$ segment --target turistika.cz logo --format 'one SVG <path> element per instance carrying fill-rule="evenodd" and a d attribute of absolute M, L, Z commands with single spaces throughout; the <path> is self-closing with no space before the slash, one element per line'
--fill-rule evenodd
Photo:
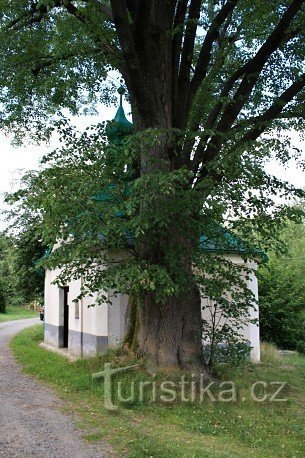
<path fill-rule="evenodd" d="M 243 402 L 250 400 L 260 403 L 267 402 L 287 402 L 288 398 L 285 393 L 288 382 L 278 381 L 267 382 L 259 380 L 252 384 L 247 391 L 247 395 L 239 393 L 238 387 L 234 381 L 224 381 L 220 382 L 212 381 L 207 381 L 206 375 L 202 374 L 200 376 L 193 374 L 189 377 L 182 375 L 178 381 L 166 380 L 159 381 L 152 375 L 151 380 L 137 381 L 130 381 L 126 390 L 126 384 L 116 378 L 117 375 L 137 368 L 142 364 L 138 364 L 122 367 L 112 367 L 110 363 L 105 363 L 103 371 L 92 375 L 92 379 L 97 382 L 104 381 L 104 405 L 107 410 L 112 411 L 117 410 L 120 404 L 133 403 L 145 403 L 149 398 L 149 403 L 155 403 L 170 404 L 179 402 L 184 403 L 203 403 L 207 401 L 216 402 L 235 403 L 239 401 Z M 122 394 L 128 392 L 128 396 Z"/>

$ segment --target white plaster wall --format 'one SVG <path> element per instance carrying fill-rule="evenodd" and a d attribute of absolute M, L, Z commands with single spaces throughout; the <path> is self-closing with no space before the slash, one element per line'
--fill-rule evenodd
<path fill-rule="evenodd" d="M 104 303 L 98 304 L 98 293 L 93 293 L 92 297 L 87 297 L 83 298 L 82 302 L 83 312 L 83 332 L 86 333 L 98 336 L 108 336 L 108 304 Z M 91 304 L 95 304 L 94 307 L 90 307 Z"/>
<path fill-rule="evenodd" d="M 92 293 L 92 296 L 86 296 L 78 301 L 79 313 L 79 318 L 76 318 L 75 310 L 77 305 L 76 300 L 81 292 L 82 279 L 72 281 L 68 284 L 69 288 L 68 300 L 69 306 L 69 329 L 97 336 L 108 336 L 108 304 L 106 303 L 98 304 L 98 293 Z"/>
<path fill-rule="evenodd" d="M 249 324 L 248 329 L 249 335 L 249 339 L 251 343 L 252 348 L 251 353 L 251 360 L 254 362 L 260 362 L 260 338 L 259 321 L 258 324 Z M 256 301 L 258 301 L 258 282 L 257 277 L 254 272 L 252 272 L 248 281 L 248 287 L 253 293 L 255 297 Z M 259 320 L 259 307 L 258 302 L 255 306 L 250 309 L 250 318 L 253 319 Z M 257 267 L 256 264 L 253 266 L 256 271 Z"/>
<path fill-rule="evenodd" d="M 79 313 L 79 318 L 76 318 L 76 300 L 81 291 L 81 279 L 73 280 L 67 285 L 69 288 L 68 298 L 69 310 L 69 329 L 81 332 L 81 328 L 84 333 L 92 334 L 98 336 L 108 336 L 108 304 L 104 303 L 98 306 L 97 299 L 98 294 L 94 293 L 92 297 L 86 297 L 78 301 Z M 57 278 L 60 273 L 60 268 L 53 270 L 46 270 L 45 283 L 45 297 L 44 301 L 45 307 L 45 323 L 57 326 L 63 326 L 63 310 L 61 310 L 63 302 L 63 289 L 51 283 Z M 91 304 L 95 304 L 95 307 L 87 307 Z"/>
<path fill-rule="evenodd" d="M 111 302 L 108 307 L 108 331 L 109 347 L 116 347 L 123 343 L 127 330 L 128 322 L 127 316 L 128 304 L 129 299 L 127 295 L 119 294 L 115 296 L 111 290 L 109 293 L 109 301 Z"/>
<path fill-rule="evenodd" d="M 112 303 L 105 302 L 99 305 L 98 302 L 98 293 L 93 293 L 92 297 L 85 297 L 79 301 L 79 318 L 77 319 L 75 313 L 75 309 L 76 305 L 74 300 L 79 296 L 81 289 L 81 279 L 70 281 L 68 299 L 69 309 L 69 327 L 72 331 L 76 331 L 97 336 L 108 336 L 110 347 L 118 346 L 124 339 L 127 329 L 128 321 L 126 316 L 128 308 L 128 296 L 120 294 L 115 297 L 110 290 L 107 296 Z M 45 323 L 57 326 L 63 326 L 63 310 L 60 310 L 60 305 L 63 301 L 63 290 L 52 283 L 58 276 L 61 271 L 58 269 L 46 271 L 45 288 Z M 260 357 L 259 327 L 253 324 L 250 324 L 242 329 L 242 336 L 248 340 L 253 348 L 251 352 L 251 360 L 259 363 Z M 254 294 L 257 299 L 258 296 L 258 287 L 256 275 L 252 273 L 248 282 L 248 286 Z M 244 261 L 240 256 L 234 255 L 229 255 L 225 257 L 238 265 L 243 265 Z M 251 318 L 258 318 L 258 310 L 253 310 L 253 306 L 250 310 L 251 314 Z M 203 319 L 209 319 L 210 317 L 207 310 L 202 312 Z M 256 263 L 252 262 L 248 267 L 256 269 Z M 202 297 L 202 306 L 206 305 L 207 299 Z M 87 307 L 91 304 L 95 304 L 95 307 Z"/>
<path fill-rule="evenodd" d="M 59 268 L 54 270 L 46 270 L 45 277 L 45 295 L 44 299 L 45 311 L 45 323 L 50 324 L 55 326 L 59 326 L 63 325 L 63 317 L 60 316 L 59 309 L 59 305 L 61 298 L 62 291 L 60 289 L 57 285 L 51 283 L 56 279 L 60 272 Z"/>

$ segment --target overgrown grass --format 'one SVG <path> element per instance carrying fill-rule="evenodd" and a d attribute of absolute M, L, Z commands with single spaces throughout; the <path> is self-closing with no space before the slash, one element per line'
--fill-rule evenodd
<path fill-rule="evenodd" d="M 163 404 L 159 399 L 157 403 L 151 403 L 151 393 L 146 396 L 144 402 L 135 401 L 121 404 L 117 412 L 108 412 L 104 406 L 104 385 L 92 382 L 91 373 L 102 370 L 105 362 L 111 362 L 113 366 L 125 366 L 136 362 L 129 356 L 112 353 L 102 358 L 87 359 L 69 363 L 61 356 L 38 347 L 38 343 L 42 338 L 42 326 L 25 330 L 16 337 L 12 343 L 14 354 L 25 367 L 26 372 L 55 387 L 58 393 L 66 402 L 67 410 L 74 412 L 80 427 L 82 427 L 87 441 L 108 441 L 119 456 L 138 457 L 231 457 L 304 457 L 305 450 L 305 358 L 300 356 L 280 357 L 273 357 L 268 345 L 268 356 L 261 365 L 242 368 L 219 367 L 217 375 L 219 382 L 231 380 L 236 384 L 237 400 L 232 402 L 213 402 L 205 397 L 202 402 L 178 402 Z M 121 381 L 123 392 L 130 393 L 130 382 L 156 381 L 158 386 L 165 375 L 149 376 L 140 367 L 131 371 L 122 373 L 116 376 L 116 382 Z M 273 394 L 277 388 L 272 382 L 286 382 L 287 386 L 279 396 L 289 398 L 284 402 L 258 402 L 251 399 L 251 386 L 258 381 L 266 383 L 266 389 L 261 385 L 257 386 L 256 395 L 262 396 L 264 390 Z M 167 375 L 178 388 L 178 374 L 171 373 Z"/>
<path fill-rule="evenodd" d="M 274 345 L 271 344 L 266 342 L 262 342 L 261 345 L 261 362 L 265 364 L 273 364 L 278 363 L 281 358 L 279 353 Z"/>
<path fill-rule="evenodd" d="M 0 313 L 0 323 L 3 322 L 22 319 L 38 317 L 39 313 L 35 311 L 25 309 L 25 308 L 18 306 L 7 306 L 6 311 L 4 314 Z"/>

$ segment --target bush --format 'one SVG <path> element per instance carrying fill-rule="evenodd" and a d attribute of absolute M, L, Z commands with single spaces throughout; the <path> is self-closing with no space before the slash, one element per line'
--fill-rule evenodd
<path fill-rule="evenodd" d="M 281 349 L 296 350 L 300 351 L 302 345 L 305 346 L 305 319 L 303 315 L 304 301 L 294 294 L 293 288 L 289 289 L 289 284 L 278 283 L 277 279 L 273 277 L 273 285 L 264 285 L 267 290 L 262 290 L 260 298 L 260 331 L 262 340 L 273 343 Z"/>
<path fill-rule="evenodd" d="M 296 350 L 305 354 L 305 265 L 302 254 L 305 250 L 305 224 L 298 225 L 291 222 L 283 232 L 282 237 L 287 247 L 287 251 L 281 254 L 271 253 L 269 263 L 267 267 L 262 267 L 259 272 L 259 285 L 260 331 L 262 340 L 272 343 L 281 349 Z"/>
<path fill-rule="evenodd" d="M 0 289 L 0 313 L 3 313 L 3 315 L 6 311 L 6 297 L 4 293 Z"/>

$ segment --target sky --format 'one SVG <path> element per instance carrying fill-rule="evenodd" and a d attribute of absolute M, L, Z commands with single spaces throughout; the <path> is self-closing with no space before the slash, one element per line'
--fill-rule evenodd
<path fill-rule="evenodd" d="M 35 169 L 39 166 L 39 160 L 45 153 L 55 148 L 58 144 L 58 140 L 54 138 L 49 146 L 43 145 L 38 146 L 26 145 L 19 147 L 12 146 L 11 138 L 6 137 L 0 133 L 0 156 L 1 160 L 0 164 L 0 211 L 6 208 L 4 201 L 4 193 L 18 189 L 18 180 L 26 170 Z M 295 185 L 296 187 L 305 188 L 305 173 L 292 162 L 285 168 L 273 161 L 268 164 L 266 168 L 268 172 Z M 99 117 L 85 117 L 73 118 L 73 123 L 80 129 L 90 124 L 106 120 L 113 119 L 116 110 L 113 106 L 112 108 L 102 108 Z M 300 141 L 297 134 L 292 133 L 293 142 L 296 146 L 300 146 L 303 151 L 303 158 L 305 162 L 305 141 Z M 3 215 L 0 214 L 0 230 L 4 230 L 6 226 Z M 126 114 L 129 111 L 126 105 Z"/>

